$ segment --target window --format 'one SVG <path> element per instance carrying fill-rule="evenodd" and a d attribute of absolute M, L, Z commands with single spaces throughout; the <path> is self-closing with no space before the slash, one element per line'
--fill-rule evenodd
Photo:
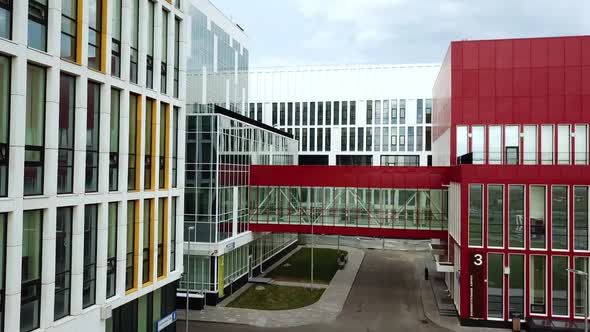
<path fill-rule="evenodd" d="M 457 136 L 456 139 L 456 154 L 457 158 L 458 158 L 468 153 L 468 130 L 467 126 L 457 126 L 456 129 Z"/>
<path fill-rule="evenodd" d="M 331 128 L 326 128 L 325 139 L 325 151 L 331 151 Z"/>
<path fill-rule="evenodd" d="M 99 84 L 88 82 L 87 105 L 86 148 L 86 187 L 85 185 L 86 192 L 98 192 L 98 175 L 99 152 L 100 122 L 100 86 Z"/>
<path fill-rule="evenodd" d="M 45 98 L 46 72 L 44 68 L 28 64 L 27 73 L 26 118 L 25 155 L 24 184 L 24 195 L 39 195 L 43 194 L 43 177 L 45 125 Z"/>
<path fill-rule="evenodd" d="M 588 250 L 588 187 L 584 186 L 574 186 L 574 249 L 579 250 Z"/>
<path fill-rule="evenodd" d="M 381 100 L 377 100 L 376 102 L 375 100 L 375 124 L 381 124 L 382 122 L 381 104 Z"/>
<path fill-rule="evenodd" d="M 9 154 L 9 143 L 10 121 L 10 85 L 11 79 L 10 58 L 0 56 L 0 83 L 0 197 L 7 196 L 9 176 L 8 172 Z"/>
<path fill-rule="evenodd" d="M 366 123 L 367 125 L 372 124 L 373 116 L 373 101 L 371 100 L 367 100 L 366 103 Z"/>
<path fill-rule="evenodd" d="M 110 202 L 108 205 L 107 246 L 107 266 L 106 289 L 106 298 L 109 298 L 115 295 L 116 290 L 117 250 L 117 240 L 118 202 Z"/>
<path fill-rule="evenodd" d="M 21 277 L 21 294 L 20 331 L 31 331 L 40 327 L 41 283 L 42 265 L 41 256 L 42 240 L 43 218 L 43 210 L 31 210 L 23 212 L 23 231 Z"/>
<path fill-rule="evenodd" d="M 171 215 L 171 231 L 170 233 L 171 237 L 170 260 L 170 271 L 176 271 L 176 244 L 177 222 L 177 202 L 178 198 L 173 196 L 172 200 Z"/>
<path fill-rule="evenodd" d="M 168 217 L 167 219 L 168 204 L 167 199 L 163 198 L 159 198 L 158 203 L 158 238 L 157 251 L 158 255 L 157 260 L 158 264 L 157 269 L 157 277 L 159 278 L 165 275 L 164 272 L 166 271 L 167 251 L 166 253 L 167 245 L 166 246 L 168 233 L 167 225 Z"/>
<path fill-rule="evenodd" d="M 257 103 L 256 106 L 256 120 L 260 122 L 264 121 L 263 120 L 262 109 L 262 103 Z M 291 119 L 291 114 L 290 117 Z"/>
<path fill-rule="evenodd" d="M 562 250 L 568 248 L 568 219 L 569 211 L 568 186 L 553 186 L 552 189 L 551 219 L 552 229 L 552 245 L 553 249 L 558 249 Z"/>
<path fill-rule="evenodd" d="M 317 120 L 317 124 L 319 125 L 323 125 L 324 123 L 324 110 L 323 112 L 324 107 L 324 103 L 322 102 L 317 102 L 318 111 Z"/>
<path fill-rule="evenodd" d="M 122 0 L 111 0 L 112 14 L 111 18 L 112 26 L 111 24 L 112 45 L 111 68 L 111 75 L 117 77 L 121 77 L 121 38 L 122 4 Z"/>
<path fill-rule="evenodd" d="M 570 126 L 568 125 L 558 125 L 557 149 L 558 160 L 558 164 L 570 164 L 570 147 L 571 143 Z"/>
<path fill-rule="evenodd" d="M 83 270 L 83 309 L 96 303 L 96 291 L 96 262 L 97 232 L 98 204 L 85 205 L 84 216 L 84 247 Z"/>
<path fill-rule="evenodd" d="M 310 142 L 309 151 L 315 151 L 316 146 L 315 145 L 315 128 L 310 128 L 309 130 L 310 134 L 310 138 L 309 140 Z"/>
<path fill-rule="evenodd" d="M 552 256 L 552 261 L 552 315 L 567 316 L 569 312 L 568 298 L 569 288 L 568 261 L 568 256 Z"/>
<path fill-rule="evenodd" d="M 307 128 L 303 128 L 302 130 L 302 134 L 301 147 L 300 151 L 307 151 L 307 132 Z"/>
<path fill-rule="evenodd" d="M 273 126 L 277 126 L 278 124 L 278 104 L 276 103 L 272 103 L 272 124 Z"/>
<path fill-rule="evenodd" d="M 352 125 L 355 125 L 356 123 L 356 101 L 350 101 L 350 123 L 348 124 Z"/>
<path fill-rule="evenodd" d="M 280 111 L 279 122 L 281 126 L 283 126 L 285 125 L 286 111 L 285 107 L 286 107 L 285 103 L 281 101 L 280 106 Z M 315 107 L 314 103 L 312 103 L 312 115 L 313 113 L 313 108 Z M 312 123 L 313 125 L 313 122 Z"/>
<path fill-rule="evenodd" d="M 523 132 L 524 136 L 523 141 L 523 157 L 524 161 L 523 161 L 525 165 L 532 165 L 537 164 L 537 127 L 533 125 L 525 125 L 523 128 Z"/>
<path fill-rule="evenodd" d="M 524 186 L 520 185 L 510 185 L 508 198 L 509 200 L 508 212 L 509 224 L 509 246 L 513 248 L 524 248 L 524 222 L 525 218 L 524 213 L 524 205 L 525 199 Z"/>
<path fill-rule="evenodd" d="M 426 109 L 425 107 L 426 122 L 427 124 L 431 124 L 432 122 L 432 99 L 426 99 Z"/>
<path fill-rule="evenodd" d="M 56 209 L 56 238 L 55 289 L 54 312 L 54 320 L 57 320 L 70 314 L 71 261 L 72 253 L 72 231 L 73 211 L 73 207 L 61 207 Z"/>
<path fill-rule="evenodd" d="M 482 185 L 475 185 L 471 184 L 469 187 L 469 246 L 483 246 L 482 233 L 483 229 L 482 222 L 483 209 L 482 198 L 483 191 L 482 190 Z"/>
<path fill-rule="evenodd" d="M 580 164 L 584 165 L 588 164 L 588 125 L 575 125 L 575 164 Z"/>
<path fill-rule="evenodd" d="M 4 331 L 5 309 L 5 305 L 6 273 L 6 260 L 7 238 L 7 234 L 6 230 L 7 224 L 7 213 L 0 213 L 0 277 L 0 330 Z"/>
<path fill-rule="evenodd" d="M 485 126 L 472 126 L 472 142 L 473 164 L 485 164 L 485 157 L 486 153 L 485 148 Z"/>
<path fill-rule="evenodd" d="M 140 113 L 140 97 L 134 94 L 130 94 L 129 103 L 129 140 L 128 147 L 129 151 L 128 162 L 128 190 L 138 190 L 139 184 L 138 186 L 139 178 L 138 174 L 139 165 L 138 167 L 139 159 L 139 145 L 141 140 L 140 133 Z"/>
<path fill-rule="evenodd" d="M 355 134 L 355 129 L 356 128 L 353 127 L 349 128 L 349 151 L 355 151 L 356 141 L 355 143 L 356 132 Z"/>
<path fill-rule="evenodd" d="M 390 105 L 391 109 L 390 112 L 391 120 L 391 124 L 397 124 L 398 120 L 397 100 L 395 99 L 390 101 Z"/>
<path fill-rule="evenodd" d="M 546 271 L 546 256 L 531 255 L 530 258 L 530 313 L 544 314 L 546 310 Z"/>
<path fill-rule="evenodd" d="M 325 103 L 326 111 L 326 115 L 325 124 L 328 126 L 332 124 L 331 114 L 332 106 L 332 102 L 329 101 Z"/>
<path fill-rule="evenodd" d="M 159 168 L 159 188 L 163 189 L 167 187 L 167 170 L 168 142 L 167 135 L 168 135 L 167 131 L 169 115 L 169 109 L 167 104 L 160 103 L 159 138 L 159 160 L 158 164 Z"/>
<path fill-rule="evenodd" d="M 416 151 L 420 152 L 423 151 L 423 131 L 421 126 L 417 126 L 419 127 L 416 127 Z"/>
<path fill-rule="evenodd" d="M 175 98 L 179 98 L 179 73 L 180 51 L 180 20 L 177 18 L 175 18 L 174 52 L 174 72 L 173 81 L 174 79 L 173 93 Z M 261 121 L 261 119 L 258 120 Z"/>
<path fill-rule="evenodd" d="M 109 156 L 109 191 L 118 191 L 119 150 L 120 128 L 120 91 L 116 89 L 111 89 L 110 135 Z"/>
<path fill-rule="evenodd" d="M 530 234 L 531 242 L 530 247 L 537 249 L 545 249 L 546 229 L 546 186 L 530 186 L 529 205 L 529 216 Z"/>
<path fill-rule="evenodd" d="M 541 130 L 541 155 L 542 161 L 541 159 L 542 164 L 553 164 L 554 160 L 554 140 L 553 125 L 542 125 Z"/>
<path fill-rule="evenodd" d="M 432 128 L 430 127 L 426 127 L 425 130 L 425 151 L 431 151 L 432 143 Z"/>
<path fill-rule="evenodd" d="M 47 45 L 47 33 L 48 11 L 48 0 L 28 0 L 28 46 L 45 52 Z"/>
<path fill-rule="evenodd" d="M 360 127 L 358 128 L 357 137 L 357 151 L 363 151 L 364 149 L 364 128 Z"/>
<path fill-rule="evenodd" d="M 341 117 L 341 124 L 343 125 L 347 125 L 348 123 L 348 101 L 342 101 L 341 104 L 341 112 L 342 110 Z"/>
<path fill-rule="evenodd" d="M 138 51 L 139 29 L 139 0 L 131 0 L 129 3 L 130 7 L 131 19 L 131 23 L 130 48 L 131 46 L 130 55 L 130 81 L 133 83 L 138 83 Z"/>
<path fill-rule="evenodd" d="M 584 312 L 586 307 L 587 289 L 587 280 L 582 276 L 574 274 L 574 313 L 575 317 L 580 317 L 584 316 Z M 588 257 L 574 257 L 574 269 L 588 273 Z"/>
<path fill-rule="evenodd" d="M 421 124 L 423 120 L 423 112 L 424 100 L 422 99 L 417 99 L 417 111 L 416 116 L 417 114 L 416 122 L 417 124 Z"/>
<path fill-rule="evenodd" d="M 367 127 L 366 130 L 366 141 L 365 139 L 366 145 L 366 151 L 370 152 L 371 150 L 372 152 L 372 129 L 371 127 Z"/>
<path fill-rule="evenodd" d="M 126 248 L 126 265 L 125 286 L 125 290 L 129 291 L 137 287 L 137 277 L 136 268 L 137 264 L 136 259 L 136 251 L 135 249 L 137 244 L 135 240 L 136 236 L 136 207 L 137 201 L 127 201 L 127 215 Z"/>
<path fill-rule="evenodd" d="M 155 109 L 156 105 L 155 101 L 147 97 L 146 102 L 146 107 L 144 125 L 145 132 L 144 133 L 145 138 L 144 145 L 145 148 L 144 153 L 144 190 L 153 190 L 154 188 L 152 177 L 154 176 L 153 171 L 155 171 L 153 161 L 154 154 L 153 147 L 154 149 L 155 124 L 153 119 L 155 115 L 156 111 Z"/>
<path fill-rule="evenodd" d="M 524 255 L 511 254 L 509 257 L 509 265 L 510 273 L 508 277 L 509 279 L 509 289 L 508 293 L 509 299 L 509 317 L 511 317 L 515 314 L 524 314 L 524 297 L 525 291 L 524 287 L 525 283 L 524 269 L 525 265 Z"/>
<path fill-rule="evenodd" d="M 154 69 L 154 16 L 155 12 L 154 11 L 155 3 L 152 1 L 147 1 L 148 8 L 147 23 L 147 42 L 146 69 L 146 88 L 153 89 Z"/>
<path fill-rule="evenodd" d="M 60 92 L 59 115 L 58 142 L 59 149 L 58 154 L 57 185 L 57 194 L 73 193 L 73 170 L 74 162 L 75 114 L 75 78 L 69 75 L 61 74 L 60 79 Z"/>
<path fill-rule="evenodd" d="M 503 144 L 502 133 L 502 126 L 489 126 L 489 151 L 488 160 L 489 164 L 502 164 L 502 148 Z"/>
<path fill-rule="evenodd" d="M 519 152 L 520 144 L 519 126 L 510 125 L 505 127 L 505 151 L 506 157 L 505 155 L 506 164 L 514 165 L 519 164 L 520 158 Z"/>
<path fill-rule="evenodd" d="M 101 36 L 103 27 L 102 24 L 103 17 L 102 13 L 104 0 L 89 0 L 88 4 L 89 6 L 89 16 L 88 49 L 88 67 L 97 70 L 102 70 L 101 60 L 102 62 L 101 51 L 102 46 L 101 42 L 102 36 Z"/>
<path fill-rule="evenodd" d="M 77 32 L 78 24 L 77 20 L 78 8 L 78 0 L 62 0 L 62 8 L 61 12 L 62 16 L 61 29 L 61 58 L 74 62 L 77 61 Z"/>
<path fill-rule="evenodd" d="M 334 119 L 334 125 L 339 125 L 339 120 L 340 108 L 340 104 L 338 101 L 334 101 L 334 107 L 333 111 Z"/>
<path fill-rule="evenodd" d="M 307 102 L 303 102 L 302 105 L 303 110 L 303 114 L 302 125 L 306 126 L 308 123 L 308 104 Z"/>
<path fill-rule="evenodd" d="M 162 15 L 161 38 L 161 68 L 160 89 L 161 93 L 166 94 L 167 92 L 167 64 L 168 42 L 168 13 L 166 10 L 162 10 Z"/>
<path fill-rule="evenodd" d="M 382 117 L 383 115 L 382 123 L 385 124 L 389 124 L 390 122 L 390 113 L 389 104 L 389 100 L 383 100 Z"/>
<path fill-rule="evenodd" d="M 399 102 L 399 116 L 400 124 L 405 124 L 406 122 L 406 111 L 406 101 L 405 99 L 401 99 Z"/>
<path fill-rule="evenodd" d="M 504 198 L 503 185 L 488 185 L 488 197 L 487 201 L 488 205 L 487 212 L 488 247 L 503 247 L 503 234 Z"/>
<path fill-rule="evenodd" d="M 143 231 L 142 254 L 143 261 L 142 274 L 142 283 L 145 284 L 151 282 L 152 280 L 153 261 L 152 256 L 153 249 L 152 247 L 153 237 L 153 233 L 152 229 L 153 225 L 152 208 L 153 201 L 150 199 L 145 199 L 143 206 Z"/>
<path fill-rule="evenodd" d="M 347 137 L 348 139 L 347 132 L 347 128 L 341 128 L 341 151 L 347 151 Z"/>
<path fill-rule="evenodd" d="M 255 104 L 253 103 L 249 103 L 249 115 L 248 115 L 251 119 L 255 119 Z"/>
<path fill-rule="evenodd" d="M 174 107 L 173 112 L 174 112 L 173 116 L 174 120 L 172 134 L 173 132 L 172 143 L 172 187 L 175 188 L 177 187 L 177 181 L 178 175 L 177 177 L 178 159 L 178 138 L 179 134 L 178 131 L 179 111 L 179 107 Z"/>
<path fill-rule="evenodd" d="M 503 318 L 503 289 L 504 269 L 503 254 L 488 253 L 487 276 L 487 284 L 488 290 L 487 295 L 487 300 L 488 318 Z"/>
<path fill-rule="evenodd" d="M 12 0 L 0 0 L 0 38 L 4 38 L 9 39 L 11 38 L 12 26 Z"/>
<path fill-rule="evenodd" d="M 382 144 L 382 150 L 384 151 L 388 151 L 389 149 L 389 129 L 390 128 L 386 127 L 384 129 L 383 127 Z M 413 128 L 410 128 L 413 136 Z M 412 143 L 413 145 L 413 140 Z"/>
<path fill-rule="evenodd" d="M 295 103 L 295 125 L 298 126 L 300 125 L 300 120 L 301 116 L 300 112 L 301 104 L 302 103 L 299 102 Z"/>
<path fill-rule="evenodd" d="M 318 128 L 317 131 L 317 151 L 323 151 L 323 128 Z"/>

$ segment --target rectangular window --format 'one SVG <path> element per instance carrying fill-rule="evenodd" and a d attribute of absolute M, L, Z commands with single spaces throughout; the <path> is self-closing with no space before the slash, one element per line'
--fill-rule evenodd
<path fill-rule="evenodd" d="M 61 207 L 56 209 L 56 245 L 55 268 L 55 288 L 54 311 L 54 320 L 57 320 L 70 314 L 71 261 L 72 253 L 72 231 L 73 211 L 73 207 Z"/>
<path fill-rule="evenodd" d="M 331 151 L 331 128 L 326 128 L 325 139 L 325 151 Z"/>
<path fill-rule="evenodd" d="M 143 231 L 142 254 L 143 263 L 142 272 L 142 284 L 148 283 L 152 281 L 153 261 L 152 257 L 153 249 L 152 243 L 153 241 L 153 218 L 152 214 L 153 206 L 153 199 L 145 199 L 143 206 Z"/>
<path fill-rule="evenodd" d="M 529 205 L 529 215 L 530 237 L 531 242 L 530 247 L 537 249 L 544 249 L 546 245 L 546 186 L 530 186 Z"/>
<path fill-rule="evenodd" d="M 316 149 L 315 142 L 316 144 L 315 135 L 315 128 L 310 128 L 309 130 L 310 136 L 310 140 L 309 138 L 310 143 L 309 144 L 309 151 L 313 151 L 312 152 L 316 150 L 315 147 Z"/>
<path fill-rule="evenodd" d="M 568 229 L 569 203 L 568 186 L 553 186 L 551 195 L 552 202 L 551 206 L 552 244 L 553 249 L 563 250 L 568 248 Z"/>
<path fill-rule="evenodd" d="M 317 109 L 318 107 L 317 113 L 318 111 L 317 120 L 317 124 L 319 125 L 323 125 L 324 123 L 323 119 L 324 115 L 323 109 L 324 103 L 322 102 L 317 102 Z"/>
<path fill-rule="evenodd" d="M 107 237 L 107 275 L 106 280 L 106 298 L 109 298 L 115 295 L 116 291 L 117 250 L 117 238 L 118 216 L 118 202 L 110 202 L 108 205 L 108 222 Z"/>
<path fill-rule="evenodd" d="M 333 117 L 334 125 L 339 125 L 340 104 L 338 101 L 334 101 L 333 107 L 334 105 L 333 114 L 334 115 Z"/>
<path fill-rule="evenodd" d="M 300 109 L 301 104 L 302 103 L 299 102 L 295 103 L 295 125 L 298 126 L 300 125 L 300 120 L 301 116 Z"/>
<path fill-rule="evenodd" d="M 384 129 L 383 127 L 382 144 L 382 150 L 384 151 L 388 151 L 389 149 L 389 129 L 390 128 L 386 127 Z M 413 136 L 413 128 L 410 128 Z M 411 143 L 413 144 L 413 139 Z M 409 141 L 408 143 L 410 143 Z"/>
<path fill-rule="evenodd" d="M 7 196 L 9 177 L 8 173 L 9 151 L 10 113 L 10 89 L 11 73 L 10 58 L 2 56 L 0 56 L 0 77 L 3 77 L 0 80 L 0 197 Z"/>
<path fill-rule="evenodd" d="M 425 130 L 425 151 L 431 151 L 432 147 L 432 128 L 430 127 L 426 127 Z"/>
<path fill-rule="evenodd" d="M 45 118 L 46 69 L 29 64 L 27 71 L 26 117 L 25 140 L 25 158 L 24 181 L 24 195 L 43 195 L 44 156 L 45 130 Z"/>
<path fill-rule="evenodd" d="M 162 10 L 162 14 L 161 37 L 161 54 L 160 87 L 160 92 L 166 95 L 167 91 L 167 64 L 168 42 L 168 13 L 166 10 Z"/>
<path fill-rule="evenodd" d="M 567 316 L 569 311 L 568 299 L 569 285 L 568 260 L 568 256 L 552 256 L 552 261 L 552 315 Z"/>
<path fill-rule="evenodd" d="M 96 258 L 97 254 L 96 250 L 97 246 L 97 231 L 98 209 L 98 204 L 90 204 L 85 206 L 84 215 L 84 246 L 83 269 L 83 308 L 96 304 Z"/>
<path fill-rule="evenodd" d="M 355 125 L 356 123 L 356 101 L 350 101 L 350 120 L 349 124 L 351 125 Z"/>
<path fill-rule="evenodd" d="M 530 312 L 537 314 L 546 314 L 546 256 L 530 255 L 530 262 Z"/>
<path fill-rule="evenodd" d="M 277 126 L 278 124 L 278 104 L 276 103 L 272 103 L 272 124 L 273 126 Z"/>
<path fill-rule="evenodd" d="M 423 120 L 423 99 L 417 99 L 417 114 L 416 112 L 417 117 L 416 118 L 417 124 L 421 124 Z"/>
<path fill-rule="evenodd" d="M 457 136 L 456 139 L 456 153 L 457 159 L 462 156 L 468 153 L 468 127 L 466 126 L 457 126 L 456 129 Z"/>
<path fill-rule="evenodd" d="M 525 165 L 532 165 L 537 164 L 537 127 L 533 125 L 525 125 L 523 128 L 524 135 L 523 142 L 523 155 Z"/>
<path fill-rule="evenodd" d="M 130 94 L 129 99 L 129 136 L 128 149 L 129 153 L 128 158 L 128 190 L 138 190 L 139 186 L 138 166 L 139 162 L 140 143 L 141 139 L 140 130 L 141 113 L 140 109 L 141 105 L 141 101 L 140 96 L 134 94 Z"/>
<path fill-rule="evenodd" d="M 364 128 L 360 127 L 358 128 L 357 139 L 357 151 L 363 151 L 364 149 Z"/>
<path fill-rule="evenodd" d="M 323 151 L 323 128 L 317 128 L 317 151 Z"/>
<path fill-rule="evenodd" d="M 347 128 L 341 128 L 341 151 L 347 151 L 347 137 L 348 139 L 347 132 Z"/>
<path fill-rule="evenodd" d="M 558 125 L 557 148 L 558 164 L 570 164 L 571 142 L 570 125 Z"/>
<path fill-rule="evenodd" d="M 483 244 L 482 234 L 483 228 L 482 224 L 483 206 L 482 202 L 483 200 L 483 194 L 482 185 L 475 185 L 471 184 L 469 187 L 469 246 L 482 246 Z"/>
<path fill-rule="evenodd" d="M 328 126 L 332 124 L 331 113 L 332 115 L 332 102 L 328 101 L 325 105 L 326 109 L 326 117 L 325 124 Z"/>
<path fill-rule="evenodd" d="M 356 132 L 355 134 L 355 129 L 356 128 L 353 127 L 349 128 L 349 151 L 355 151 L 356 141 L 355 143 Z"/>
<path fill-rule="evenodd" d="M 342 101 L 341 104 L 341 124 L 343 125 L 347 125 L 348 123 L 348 101 Z"/>
<path fill-rule="evenodd" d="M 0 0 L 0 38 L 11 39 L 12 25 L 12 0 Z"/>
<path fill-rule="evenodd" d="M 302 125 L 306 126 L 308 123 L 308 104 L 307 102 L 303 102 L 302 105 L 302 110 L 303 114 Z"/>
<path fill-rule="evenodd" d="M 263 122 L 262 107 L 262 103 L 257 103 L 256 106 L 256 120 L 260 122 Z"/>
<path fill-rule="evenodd" d="M 180 51 L 180 20 L 177 18 L 175 18 L 174 52 L 174 74 L 173 81 L 174 79 L 173 93 L 175 98 L 179 98 L 179 73 Z M 258 120 L 261 121 L 261 119 Z"/>
<path fill-rule="evenodd" d="M 90 82 L 88 83 L 87 102 L 87 115 L 86 138 L 86 187 L 85 185 L 86 192 L 98 192 L 98 175 L 99 152 L 100 122 L 100 85 Z"/>
<path fill-rule="evenodd" d="M 144 126 L 144 138 L 145 136 L 144 145 L 144 190 L 154 190 L 153 178 L 155 169 L 154 158 L 155 128 L 155 121 L 154 119 L 156 111 L 156 102 L 150 98 L 146 98 L 146 104 Z"/>
<path fill-rule="evenodd" d="M 485 126 L 472 126 L 472 142 L 473 164 L 485 164 L 485 157 L 486 153 L 485 148 Z"/>
<path fill-rule="evenodd" d="M 73 193 L 73 170 L 74 162 L 75 112 L 75 78 L 61 73 L 60 78 L 60 91 L 59 114 L 58 143 L 58 158 L 57 181 L 57 194 Z"/>
<path fill-rule="evenodd" d="M 502 155 L 503 155 L 502 151 L 503 141 L 502 130 L 502 126 L 489 126 L 489 151 L 488 160 L 489 164 L 502 164 Z"/>
<path fill-rule="evenodd" d="M 426 99 L 426 109 L 425 107 L 426 122 L 427 124 L 431 124 L 432 122 L 432 99 Z"/>
<path fill-rule="evenodd" d="M 137 288 L 137 273 L 136 269 L 137 263 L 137 255 L 136 248 L 137 244 L 136 239 L 136 227 L 137 219 L 136 221 L 137 210 L 136 206 L 138 202 L 136 201 L 128 201 L 127 204 L 126 249 L 126 267 L 125 286 L 125 290 L 129 291 Z"/>
<path fill-rule="evenodd" d="M 146 88 L 153 89 L 154 71 L 154 17 L 155 13 L 154 11 L 155 3 L 151 1 L 147 1 L 148 8 L 147 23 L 147 42 L 146 67 Z"/>
<path fill-rule="evenodd" d="M 48 0 L 28 0 L 28 46 L 45 52 L 47 47 L 47 33 L 48 11 Z"/>
<path fill-rule="evenodd" d="M 401 99 L 399 102 L 399 118 L 400 124 L 405 124 L 406 122 L 406 114 L 405 116 L 406 110 L 406 101 L 405 99 Z"/>
<path fill-rule="evenodd" d="M 373 140 L 372 133 L 372 129 L 373 128 L 369 127 L 367 128 L 366 129 L 366 151 L 370 152 L 371 150 L 372 152 L 372 138 Z"/>
<path fill-rule="evenodd" d="M 78 10 L 78 0 L 62 0 L 61 21 L 61 58 L 74 62 L 77 62 L 77 34 L 78 24 L 77 20 Z"/>
<path fill-rule="evenodd" d="M 287 104 L 287 123 L 289 126 L 293 125 L 293 104 L 294 103 L 290 102 L 288 103 Z M 258 120 L 261 121 L 261 119 Z"/>
<path fill-rule="evenodd" d="M 487 277 L 488 281 L 487 286 L 488 287 L 487 298 L 488 318 L 503 318 L 503 289 L 504 271 L 503 254 L 488 253 Z"/>
<path fill-rule="evenodd" d="M 43 210 L 31 210 L 23 212 L 23 226 L 21 278 L 21 294 L 20 331 L 30 331 L 39 328 L 40 324 L 40 318 L 42 259 L 41 253 L 42 243 L 43 217 Z"/>
<path fill-rule="evenodd" d="M 416 127 L 416 151 L 420 152 L 423 151 L 423 131 L 421 126 L 417 126 L 419 127 Z"/>
<path fill-rule="evenodd" d="M 249 116 L 251 119 L 255 119 L 255 104 L 253 103 L 249 103 Z"/>
<path fill-rule="evenodd" d="M 280 105 L 280 113 L 279 122 L 281 126 L 284 126 L 286 122 L 286 106 L 284 102 L 282 102 L 278 105 Z M 315 107 L 314 103 L 311 104 Z"/>
<path fill-rule="evenodd" d="M 488 247 L 503 247 L 503 232 L 504 224 L 503 226 L 504 206 L 504 194 L 502 185 L 488 185 L 488 195 L 487 204 L 488 202 L 487 217 Z"/>
<path fill-rule="evenodd" d="M 574 313 L 576 317 L 580 317 L 584 316 L 584 310 L 586 307 L 585 300 L 587 297 L 587 281 L 585 277 L 574 274 L 574 305 L 575 309 Z M 574 269 L 587 273 L 588 273 L 588 257 L 574 257 Z"/>
<path fill-rule="evenodd" d="M 119 161 L 119 150 L 120 128 L 120 90 L 115 89 L 111 89 L 110 125 L 109 154 L 109 191 L 118 191 Z"/>
<path fill-rule="evenodd" d="M 172 144 L 172 187 L 177 189 L 178 179 L 177 171 L 178 169 L 178 145 L 179 133 L 178 128 L 179 116 L 180 108 L 175 106 L 173 109 L 173 113 Z"/>
<path fill-rule="evenodd" d="M 385 124 L 389 124 L 390 120 L 390 113 L 389 104 L 389 100 L 383 100 L 383 104 L 382 112 L 383 118 L 382 123 Z"/>
<path fill-rule="evenodd" d="M 396 99 L 390 101 L 390 108 L 391 124 L 397 124 L 398 122 L 398 104 Z"/>
<path fill-rule="evenodd" d="M 366 103 L 366 123 L 367 125 L 372 124 L 373 116 L 373 101 L 371 100 L 367 100 Z"/>
<path fill-rule="evenodd" d="M 7 213 L 0 213 L 0 330 L 4 331 L 5 311 L 5 305 L 6 275 L 6 261 L 7 239 L 7 234 L 6 230 L 7 224 Z"/>
<path fill-rule="evenodd" d="M 129 2 L 130 8 L 131 17 L 131 21 L 130 46 L 130 82 L 138 84 L 138 56 L 139 26 L 139 0 L 132 0 Z"/>
<path fill-rule="evenodd" d="M 121 77 L 121 40 L 122 32 L 121 34 L 122 11 L 122 0 L 111 0 L 111 5 L 112 10 L 111 21 L 112 52 L 111 61 L 111 75 L 117 77 Z"/>
<path fill-rule="evenodd" d="M 381 100 L 376 100 L 375 103 L 375 124 L 381 124 L 382 122 L 382 113 L 381 104 Z"/>
<path fill-rule="evenodd" d="M 516 248 L 524 248 L 524 237 L 525 233 L 524 228 L 524 222 L 525 218 L 524 213 L 524 207 L 525 197 L 524 186 L 520 185 L 509 185 L 509 203 L 508 207 L 509 211 L 508 215 L 509 219 L 509 247 Z"/>
<path fill-rule="evenodd" d="M 167 243 L 168 231 L 167 226 L 168 218 L 167 220 L 168 203 L 167 199 L 163 198 L 159 198 L 158 203 L 158 233 L 157 256 L 157 277 L 159 278 L 165 276 L 167 256 Z"/>
<path fill-rule="evenodd" d="M 176 244 L 177 222 L 177 202 L 178 198 L 173 196 L 172 200 L 171 213 L 171 229 L 170 234 L 171 238 L 170 259 L 170 271 L 176 271 Z"/>
<path fill-rule="evenodd" d="M 575 125 L 575 164 L 585 165 L 588 164 L 588 125 Z"/>
<path fill-rule="evenodd" d="M 541 152 L 542 164 L 553 164 L 554 160 L 554 133 L 552 125 L 542 125 L 541 130 Z"/>
<path fill-rule="evenodd" d="M 101 53 L 102 47 L 102 41 L 103 17 L 102 13 L 103 7 L 103 0 L 89 0 L 88 4 L 89 6 L 89 21 L 88 28 L 89 26 L 88 37 L 88 67 L 97 70 L 102 70 L 101 60 L 102 61 Z"/>
<path fill-rule="evenodd" d="M 525 277 L 524 270 L 525 264 L 524 255 L 511 254 L 509 257 L 509 265 L 510 273 L 508 277 L 509 279 L 509 290 L 508 294 L 509 298 L 509 318 L 516 314 L 524 315 L 525 285 Z"/>
<path fill-rule="evenodd" d="M 167 187 L 167 174 L 168 166 L 167 168 L 168 144 L 168 129 L 168 117 L 169 112 L 168 105 L 160 102 L 160 106 L 159 135 L 159 160 L 158 164 L 159 170 L 159 188 L 163 189 Z"/>
<path fill-rule="evenodd" d="M 506 164 L 514 165 L 519 164 L 520 158 L 519 152 L 520 150 L 520 141 L 519 126 L 510 125 L 505 127 L 505 158 Z"/>
<path fill-rule="evenodd" d="M 579 250 L 588 250 L 588 187 L 584 186 L 575 186 L 574 189 L 574 249 Z"/>
<path fill-rule="evenodd" d="M 391 132 L 390 141 L 391 151 L 397 151 L 397 144 L 398 132 L 397 127 L 393 127 Z"/>

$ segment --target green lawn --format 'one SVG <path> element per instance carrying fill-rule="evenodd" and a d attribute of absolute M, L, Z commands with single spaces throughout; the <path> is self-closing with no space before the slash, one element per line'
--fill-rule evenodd
<path fill-rule="evenodd" d="M 264 290 L 256 290 L 256 285 L 252 285 L 249 289 L 227 305 L 227 307 L 242 308 L 262 310 L 283 310 L 299 308 L 315 303 L 319 300 L 324 291 L 323 289 L 315 289 L 311 290 L 307 288 L 299 287 L 294 287 L 271 285 L 264 285 Z"/>
<path fill-rule="evenodd" d="M 300 249 L 279 266 L 269 273 L 267 277 L 277 280 L 301 282 L 310 282 L 310 278 L 311 268 L 310 264 L 311 258 L 311 248 L 304 247 Z M 338 250 L 334 249 L 320 248 L 314 248 L 314 282 L 328 284 L 338 269 L 337 260 L 338 254 Z M 341 249 L 340 252 L 347 253 Z"/>

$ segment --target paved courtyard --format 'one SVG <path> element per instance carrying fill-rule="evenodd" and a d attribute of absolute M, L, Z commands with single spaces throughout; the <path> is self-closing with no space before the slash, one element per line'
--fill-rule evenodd
<path fill-rule="evenodd" d="M 265 328 L 253 326 L 234 324 L 212 323 L 195 321 L 189 322 L 189 331 L 225 332 L 274 331 L 289 332 L 302 331 L 317 332 L 332 331 L 336 332 L 359 331 L 367 332 L 388 331 L 450 331 L 439 326 L 426 317 L 422 297 L 424 260 L 428 257 L 428 252 L 411 252 L 367 250 L 361 266 L 348 297 L 339 315 L 334 320 L 302 326 L 282 328 Z M 178 321 L 176 330 L 185 331 L 184 321 Z"/>

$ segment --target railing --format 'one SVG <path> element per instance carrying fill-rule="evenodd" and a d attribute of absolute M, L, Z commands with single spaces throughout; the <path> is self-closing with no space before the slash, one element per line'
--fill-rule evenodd
<path fill-rule="evenodd" d="M 528 165 L 549 165 L 553 164 L 564 165 L 568 165 L 572 164 L 579 165 L 587 165 L 589 160 L 588 152 L 578 152 L 574 153 L 570 152 L 520 152 L 516 150 L 512 152 L 482 152 L 475 151 L 457 157 L 457 164 L 485 164 L 508 165 L 517 165 L 521 164 Z"/>

